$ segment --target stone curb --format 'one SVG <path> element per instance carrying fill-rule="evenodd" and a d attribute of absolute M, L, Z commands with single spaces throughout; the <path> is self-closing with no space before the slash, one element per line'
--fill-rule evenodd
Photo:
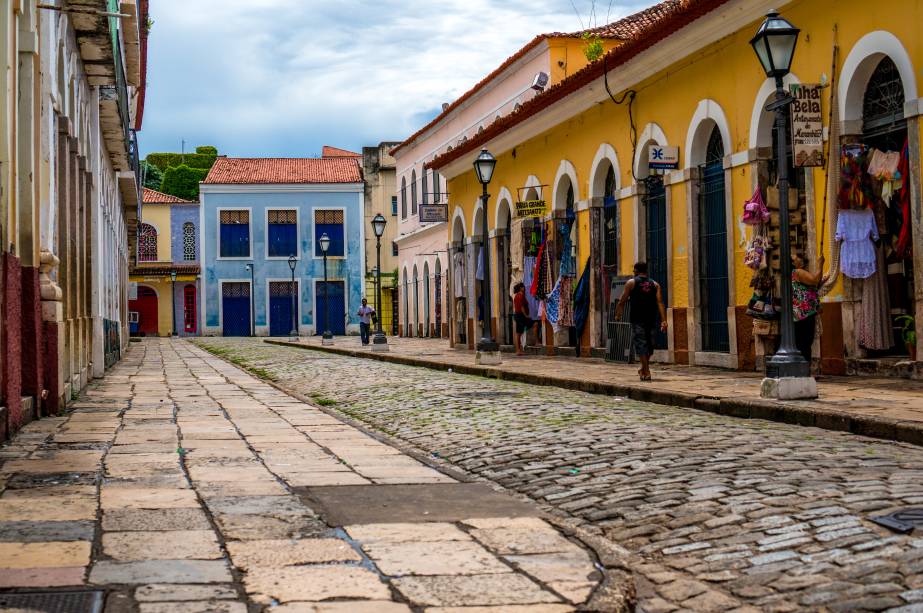
<path fill-rule="evenodd" d="M 759 419 L 835 431 L 840 431 L 875 438 L 923 446 L 923 422 L 904 421 L 883 417 L 852 414 L 845 412 L 800 405 L 796 402 L 705 396 L 686 392 L 654 389 L 650 387 L 623 383 L 609 383 L 508 371 L 495 367 L 446 363 L 383 352 L 379 353 L 340 348 L 335 346 L 319 346 L 274 340 L 263 340 L 268 344 L 284 346 L 444 371 L 452 370 L 457 373 L 545 386 L 552 386 L 595 394 L 625 397 L 637 401 L 696 409 L 731 417 Z"/>

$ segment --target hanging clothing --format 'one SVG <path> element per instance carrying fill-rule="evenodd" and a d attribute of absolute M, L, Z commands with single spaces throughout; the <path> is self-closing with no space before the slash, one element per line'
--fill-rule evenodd
<path fill-rule="evenodd" d="M 518 218 L 514 217 L 510 222 L 509 237 L 511 265 L 511 273 L 514 278 L 521 277 L 522 270 L 519 265 L 523 260 L 523 256 L 526 255 L 523 250 L 523 218 Z"/>
<path fill-rule="evenodd" d="M 523 283 L 526 288 L 525 295 L 530 317 L 535 319 L 538 312 L 538 306 L 539 302 L 529 290 L 532 286 L 534 278 L 536 257 L 532 256 L 523 257 Z"/>
<path fill-rule="evenodd" d="M 581 336 L 588 319 L 590 300 L 590 279 L 589 275 L 590 267 L 590 262 L 588 258 L 584 270 L 577 283 L 574 293 L 574 323 L 578 340 Z"/>
<path fill-rule="evenodd" d="M 543 242 L 538 249 L 537 255 L 534 259 L 534 267 L 532 279 L 529 289 L 528 294 L 540 300 L 544 297 L 544 292 L 542 291 L 541 270 L 542 270 L 541 266 L 543 259 L 543 253 L 546 245 Z"/>
<path fill-rule="evenodd" d="M 877 264 L 877 269 L 875 273 L 863 281 L 862 299 L 859 305 L 857 338 L 860 345 L 870 350 L 888 350 L 894 345 L 894 338 L 890 315 L 891 309 L 887 279 L 887 270 L 885 266 L 884 250 L 881 246 L 875 249 Z"/>
<path fill-rule="evenodd" d="M 899 208 L 902 218 L 902 223 L 897 241 L 894 249 L 901 258 L 909 258 L 912 253 L 912 237 L 910 197 L 909 154 L 909 141 L 906 139 L 901 152 L 901 158 L 899 164 L 899 169 L 902 179 L 902 184 L 899 199 Z"/>
<path fill-rule="evenodd" d="M 862 210 L 847 210 L 841 211 L 838 217 L 835 240 L 842 241 L 840 253 L 840 268 L 844 275 L 855 279 L 863 279 L 872 275 L 876 269 L 876 256 L 873 241 L 880 239 L 875 218 L 873 211 L 869 209 Z"/>
<path fill-rule="evenodd" d="M 554 328 L 556 332 L 559 328 L 560 306 L 561 295 L 560 288 L 561 279 L 559 278 L 553 289 L 546 297 L 544 301 L 545 311 L 545 318 Z"/>
<path fill-rule="evenodd" d="M 900 153 L 892 151 L 886 152 L 873 148 L 870 152 L 867 173 L 872 176 L 884 181 L 892 179 L 898 171 L 898 167 L 900 159 Z"/>
<path fill-rule="evenodd" d="M 480 246 L 478 249 L 477 260 L 475 275 L 475 280 L 484 280 L 484 247 Z"/>
<path fill-rule="evenodd" d="M 571 237 L 571 230 L 574 224 L 567 223 L 561 225 L 561 233 L 563 237 L 562 246 L 562 252 L 560 266 L 560 275 L 567 277 L 576 277 L 576 262 L 573 253 L 573 245 Z"/>
<path fill-rule="evenodd" d="M 543 254 L 541 266 L 542 270 L 542 277 L 541 281 L 544 295 L 548 294 L 553 290 L 552 282 L 554 276 L 552 248 L 546 248 Z"/>
<path fill-rule="evenodd" d="M 559 318 L 559 327 L 569 327 L 574 325 L 573 294 L 573 277 L 566 276 L 562 276 L 559 281 L 560 289 Z"/>
<path fill-rule="evenodd" d="M 463 252 L 458 251 L 453 254 L 453 281 L 455 297 L 459 298 L 466 296 L 465 267 L 465 257 Z"/>
<path fill-rule="evenodd" d="M 863 171 L 863 167 L 866 162 L 866 154 L 860 153 L 861 149 L 844 153 L 841 158 L 841 176 L 840 185 L 837 195 L 837 204 L 840 209 L 863 209 L 872 206 L 874 198 L 869 179 L 869 175 Z"/>

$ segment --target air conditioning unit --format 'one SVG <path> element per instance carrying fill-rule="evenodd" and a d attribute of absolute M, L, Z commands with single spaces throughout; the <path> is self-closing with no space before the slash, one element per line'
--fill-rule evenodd
<path fill-rule="evenodd" d="M 535 76 L 532 83 L 531 88 L 535 90 L 540 92 L 544 90 L 547 85 L 549 81 L 549 75 L 544 72 L 538 72 Z"/>

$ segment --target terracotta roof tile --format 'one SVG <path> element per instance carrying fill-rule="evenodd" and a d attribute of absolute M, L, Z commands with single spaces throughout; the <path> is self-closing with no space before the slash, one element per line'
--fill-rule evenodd
<path fill-rule="evenodd" d="M 197 204 L 193 201 L 187 200 L 151 189 L 145 187 L 143 188 L 142 201 L 145 204 Z"/>
<path fill-rule="evenodd" d="M 357 158 L 361 158 L 363 154 L 327 145 L 324 145 L 322 149 L 322 157 L 325 158 L 348 157 Z"/>
<path fill-rule="evenodd" d="M 306 184 L 329 183 L 358 183 L 362 181 L 358 160 L 351 157 L 336 157 L 332 158 L 218 158 L 202 184 Z"/>
<path fill-rule="evenodd" d="M 666 0 L 641 11 L 605 25 L 574 33 L 573 36 L 580 36 L 585 33 L 596 34 L 603 38 L 611 38 L 623 40 L 630 40 L 640 35 L 644 30 L 657 23 L 677 10 L 686 5 L 686 0 Z"/>

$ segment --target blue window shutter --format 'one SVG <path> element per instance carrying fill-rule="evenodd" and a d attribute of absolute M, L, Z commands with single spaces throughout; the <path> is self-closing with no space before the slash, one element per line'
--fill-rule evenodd
<path fill-rule="evenodd" d="M 297 254 L 297 229 L 295 224 L 270 224 L 268 227 L 268 252 L 270 257 L 287 257 Z"/>

